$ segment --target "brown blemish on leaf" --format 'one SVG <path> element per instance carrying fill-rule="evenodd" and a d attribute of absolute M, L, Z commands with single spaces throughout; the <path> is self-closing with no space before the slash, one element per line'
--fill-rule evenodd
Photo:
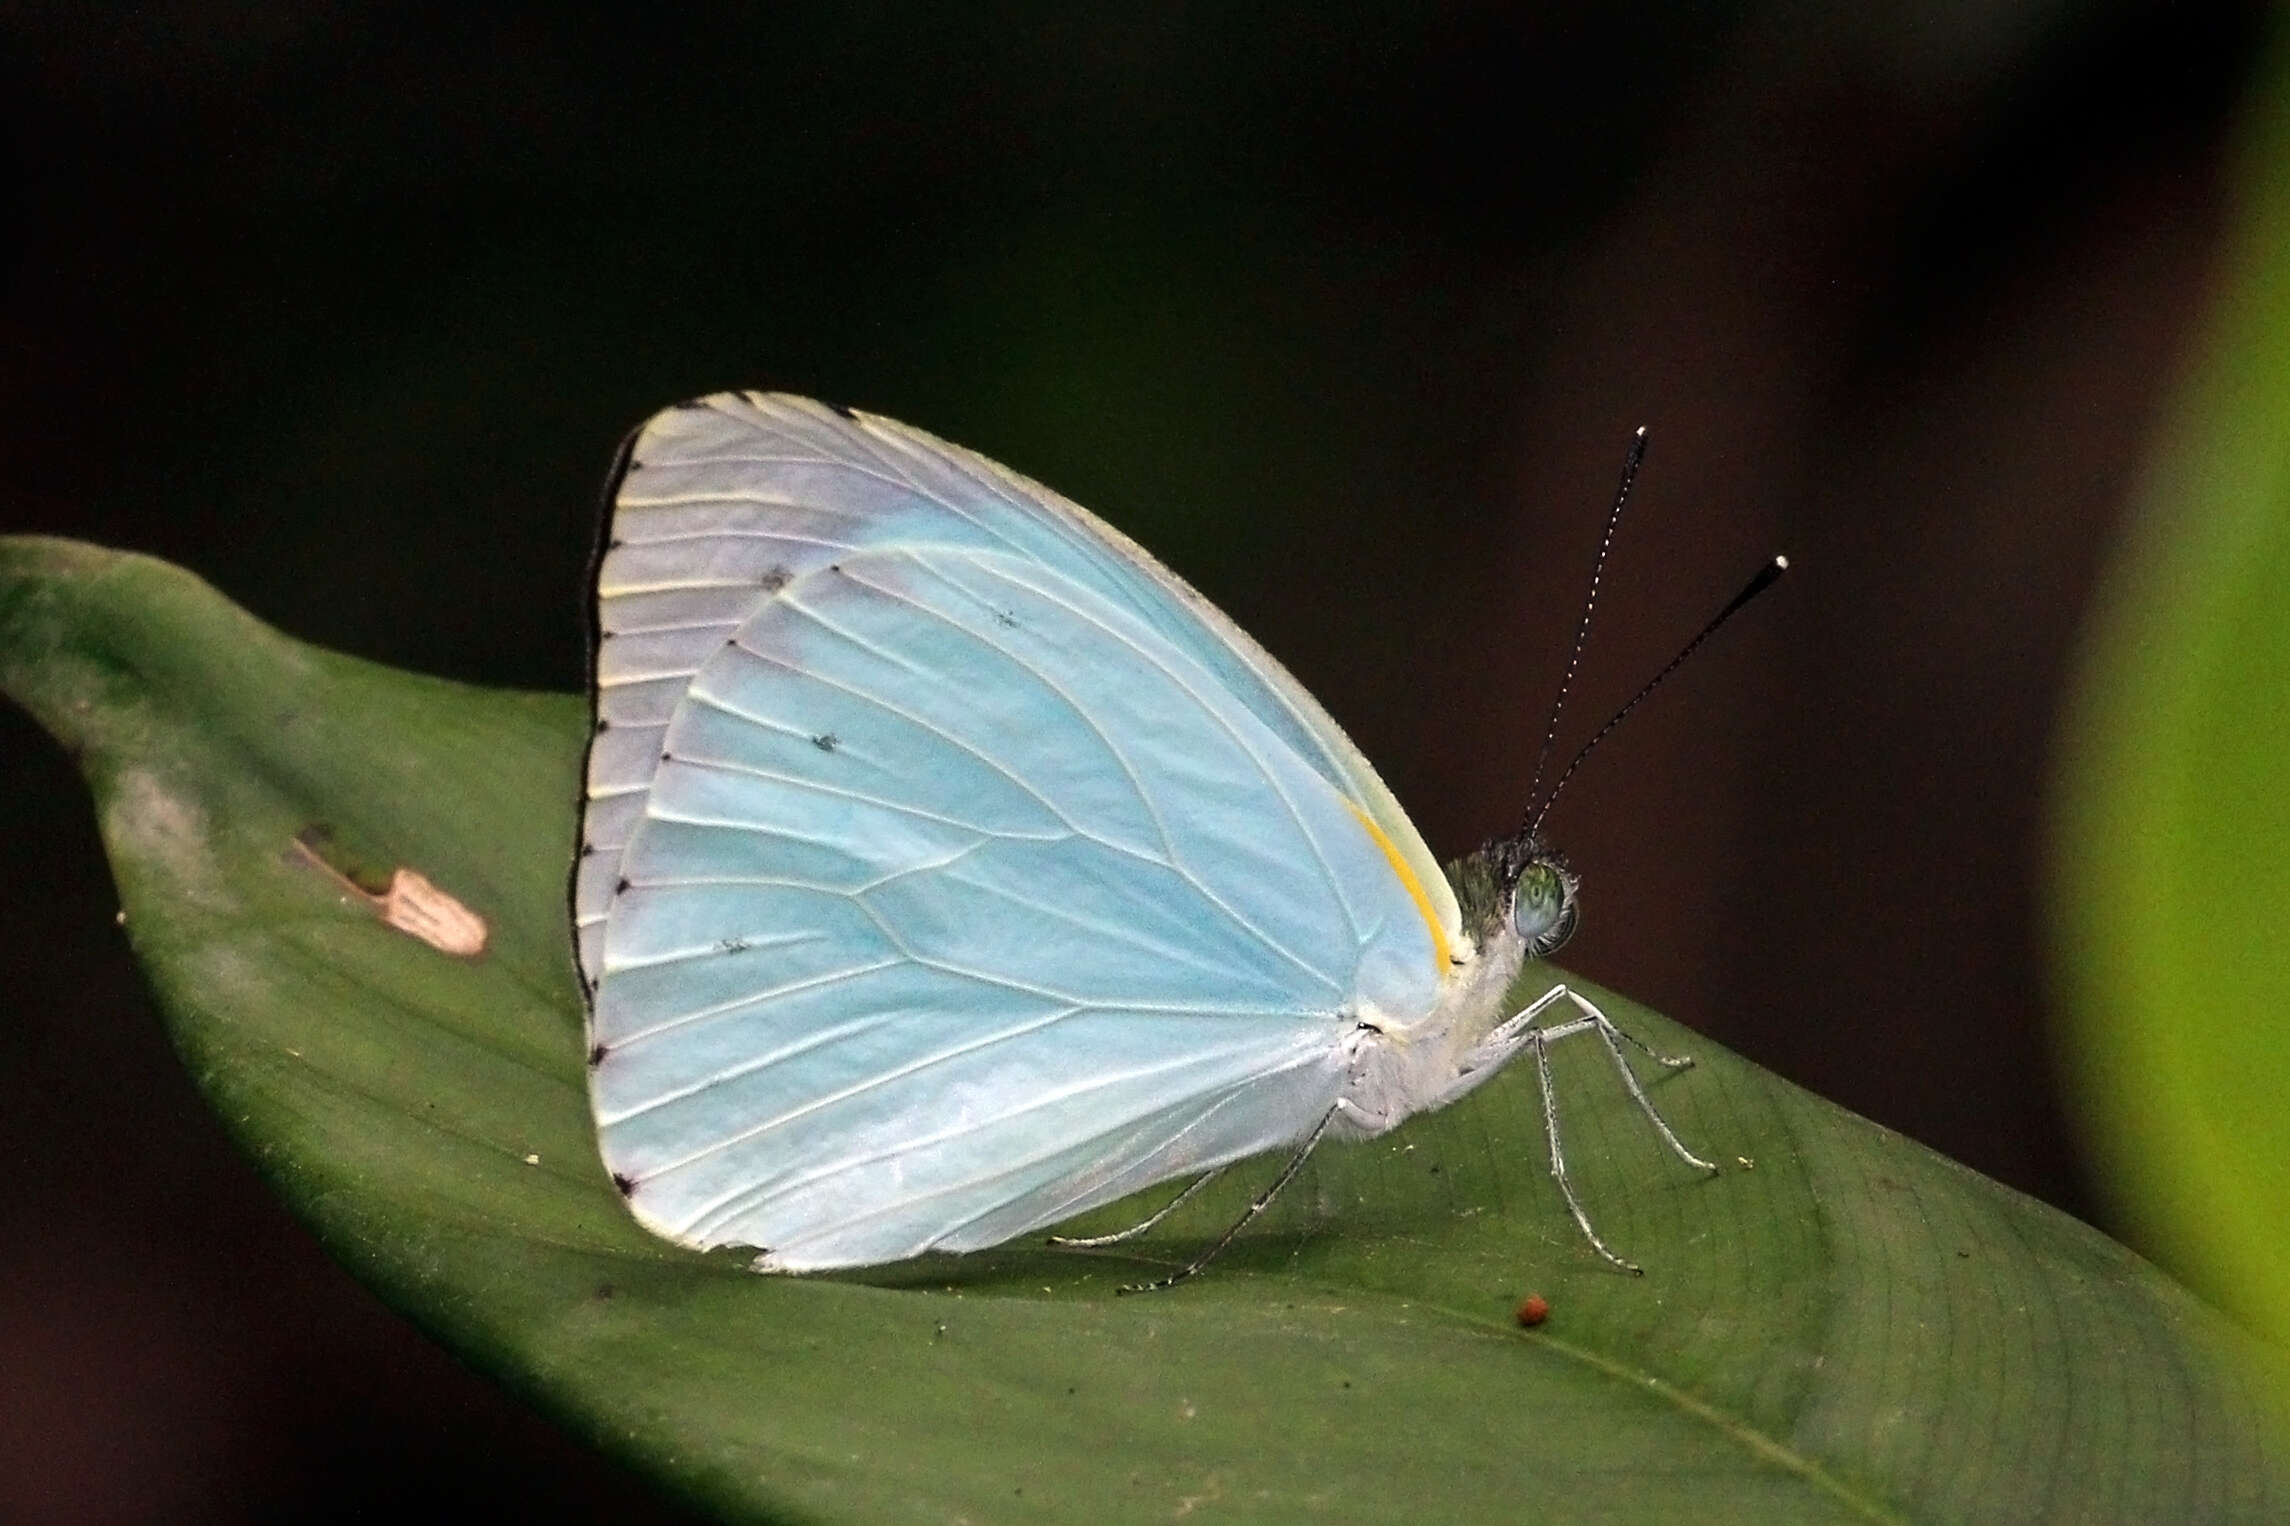
<path fill-rule="evenodd" d="M 372 888 L 375 872 L 362 868 L 336 845 L 331 830 L 320 823 L 297 832 L 292 844 L 303 860 L 324 872 L 342 888 L 377 911 L 383 923 L 454 957 L 473 958 L 483 953 L 490 936 L 486 919 L 416 870 L 401 865 L 394 868 L 379 888 Z"/>
<path fill-rule="evenodd" d="M 397 869 L 381 904 L 384 924 L 418 938 L 445 953 L 458 957 L 474 957 L 484 951 L 490 931 L 483 918 L 418 872 L 401 866 Z"/>

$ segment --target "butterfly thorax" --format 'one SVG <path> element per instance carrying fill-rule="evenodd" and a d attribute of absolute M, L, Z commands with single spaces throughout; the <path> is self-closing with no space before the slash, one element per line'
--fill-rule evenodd
<path fill-rule="evenodd" d="M 1349 1106 L 1337 1115 L 1333 1128 L 1341 1135 L 1356 1138 L 1379 1136 L 1413 1114 L 1447 1104 L 1472 1088 L 1465 1082 L 1473 1049 L 1507 1016 L 1502 1000 L 1524 964 L 1527 944 L 1504 918 L 1481 927 L 1476 956 L 1459 966 L 1429 1013 L 1404 1025 L 1379 1015 L 1365 1014 L 1342 1046 L 1348 1072 L 1343 1095 Z"/>
<path fill-rule="evenodd" d="M 1345 1044 L 1347 1108 L 1338 1117 L 1345 1134 L 1372 1138 L 1414 1114 L 1454 1102 L 1494 1072 L 1475 1066 L 1480 1043 L 1508 1016 L 1503 1000 L 1527 959 L 1545 957 L 1566 940 L 1576 924 L 1576 880 L 1559 855 L 1529 833 L 1493 840 L 1446 867 L 1473 957 L 1459 963 L 1430 1012 L 1404 1024 L 1368 1013 Z"/>

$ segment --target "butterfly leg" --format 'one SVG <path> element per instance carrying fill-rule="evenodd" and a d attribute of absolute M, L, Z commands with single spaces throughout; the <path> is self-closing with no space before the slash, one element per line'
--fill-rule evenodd
<path fill-rule="evenodd" d="M 1142 1221 L 1125 1229 L 1097 1236 L 1075 1237 L 1053 1235 L 1046 1238 L 1046 1244 L 1063 1248 L 1095 1248 L 1122 1243 L 1145 1234 L 1165 1219 L 1169 1214 L 1220 1175 L 1224 1168 L 1219 1166 L 1202 1174 L 1164 1205 Z"/>
<path fill-rule="evenodd" d="M 1459 1076 L 1476 1076 L 1479 1071 L 1498 1068 L 1515 1055 L 1538 1018 L 1555 1003 L 1572 995 L 1570 988 L 1559 983 L 1491 1031 L 1465 1056 L 1459 1068 Z M 1437 1105 L 1445 1105 L 1445 1097 Z"/>
<path fill-rule="evenodd" d="M 1574 1191 L 1566 1166 L 1548 1050 L 1558 1040 L 1589 1031 L 1599 1034 L 1632 1099 L 1670 1149 L 1685 1163 L 1714 1175 L 1719 1168 L 1690 1151 L 1654 1105 L 1621 1048 L 1625 1042 L 1668 1070 L 1690 1068 L 1691 1058 L 1664 1055 L 1612 1022 L 1597 1006 L 1561 983 L 1489 1033 L 1461 1062 L 1454 1092 L 1469 1090 L 1523 1046 L 1534 1051 L 1552 1173 L 1570 1213 L 1594 1249 L 1610 1263 L 1636 1274 L 1642 1269 L 1615 1254 L 1597 1234 Z M 1561 1000 L 1571 1003 L 1581 1016 L 1545 1027 L 1536 1020 Z"/>
<path fill-rule="evenodd" d="M 1683 1162 L 1712 1175 L 1719 1173 L 1718 1165 L 1694 1155 L 1682 1142 L 1649 1098 L 1623 1052 L 1620 1041 L 1626 1041 L 1659 1064 L 1671 1070 L 1690 1068 L 1693 1064 L 1692 1058 L 1665 1056 L 1614 1023 L 1586 998 L 1568 989 L 1567 997 L 1585 1016 L 1601 1037 L 1632 1098 L 1666 1143 Z"/>
<path fill-rule="evenodd" d="M 1538 1076 L 1551 1170 L 1568 1210 L 1592 1247 L 1608 1262 L 1634 1275 L 1642 1275 L 1642 1267 L 1615 1254 L 1596 1232 L 1574 1191 L 1566 1168 L 1548 1051 L 1555 1031 L 1531 1027 L 1523 1035 L 1523 1042 L 1532 1049 Z M 1555 1032 L 1557 1037 L 1580 1029 L 1569 1023 Z"/>
<path fill-rule="evenodd" d="M 1227 1247 L 1250 1222 L 1261 1213 L 1297 1173 L 1318 1143 L 1341 1106 L 1340 1102 L 1324 1114 L 1273 1181 L 1253 1200 L 1245 1212 L 1209 1248 L 1180 1270 L 1153 1282 L 1120 1286 L 1116 1291 L 1124 1294 L 1150 1292 L 1167 1288 L 1196 1274 Z"/>

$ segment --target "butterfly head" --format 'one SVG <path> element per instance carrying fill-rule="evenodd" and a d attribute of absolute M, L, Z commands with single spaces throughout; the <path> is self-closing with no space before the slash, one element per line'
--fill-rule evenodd
<path fill-rule="evenodd" d="M 1516 937 L 1528 959 L 1545 958 L 1558 950 L 1574 932 L 1579 919 L 1578 880 L 1561 855 L 1530 832 L 1493 840 L 1449 868 L 1467 926 L 1476 931 L 1483 947 L 1495 936 Z"/>

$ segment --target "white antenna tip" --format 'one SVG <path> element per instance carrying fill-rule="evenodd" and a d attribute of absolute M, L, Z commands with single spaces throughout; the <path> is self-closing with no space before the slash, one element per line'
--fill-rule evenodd
<path fill-rule="evenodd" d="M 1777 570 L 1786 571 L 1790 565 L 1789 560 L 1786 555 L 1777 554 L 1773 559 L 1773 564 Z"/>

